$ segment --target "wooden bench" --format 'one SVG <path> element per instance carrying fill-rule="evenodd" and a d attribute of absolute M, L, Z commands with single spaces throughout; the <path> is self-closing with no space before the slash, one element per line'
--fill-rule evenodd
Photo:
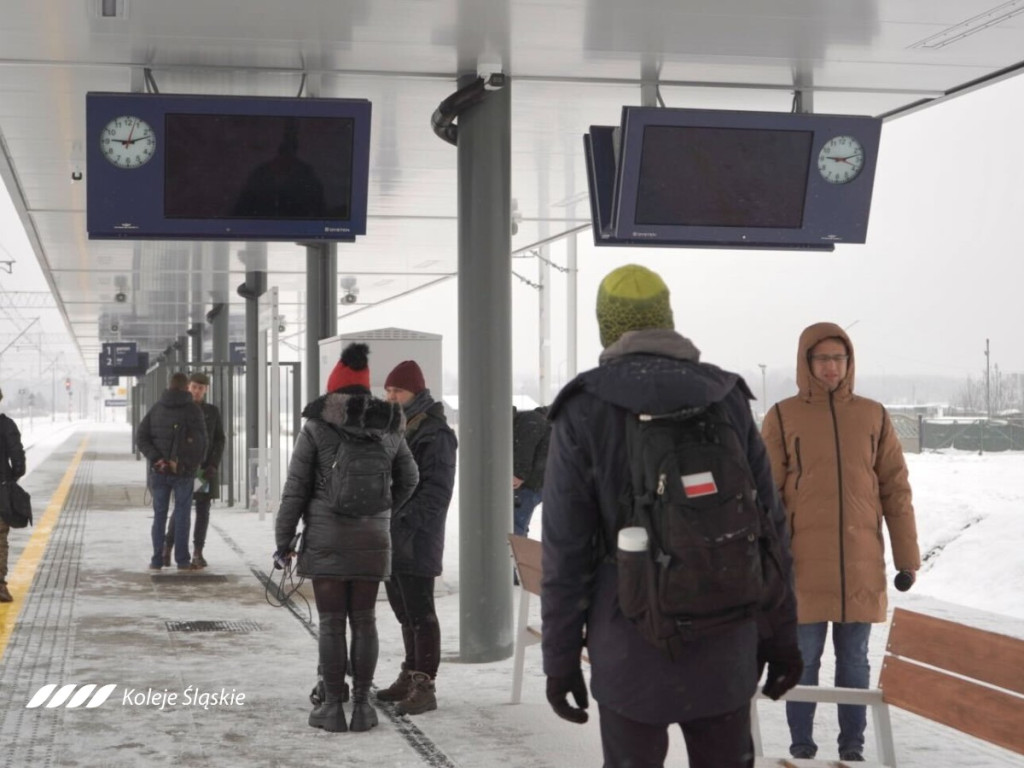
<path fill-rule="evenodd" d="M 540 626 L 529 624 L 529 614 L 531 595 L 540 596 L 542 571 L 542 549 L 540 541 L 509 533 L 508 538 L 514 565 L 521 588 L 516 633 L 514 656 L 513 683 L 511 703 L 520 704 L 521 698 L 525 651 L 526 647 L 539 643 L 542 635 Z M 585 651 L 581 657 L 584 662 L 590 663 Z"/>
<path fill-rule="evenodd" d="M 896 768 L 897 764 L 888 707 L 895 706 L 1024 756 L 1024 640 L 1018 638 L 899 608 L 893 614 L 878 689 L 863 690 L 806 686 L 797 686 L 784 697 L 788 700 L 867 705 L 872 708 L 879 762 L 873 765 Z M 756 702 L 764 696 L 759 694 L 752 704 L 752 729 L 758 768 L 773 766 L 807 767 L 848 765 L 840 761 L 763 758 Z M 860 762 L 849 767 L 870 765 Z"/>
<path fill-rule="evenodd" d="M 539 541 L 510 533 L 508 537 L 514 566 L 521 588 L 515 640 L 512 696 L 511 703 L 518 704 L 521 700 L 525 648 L 541 642 L 541 628 L 529 624 L 530 595 L 540 596 L 542 569 L 541 565 L 542 549 Z"/>

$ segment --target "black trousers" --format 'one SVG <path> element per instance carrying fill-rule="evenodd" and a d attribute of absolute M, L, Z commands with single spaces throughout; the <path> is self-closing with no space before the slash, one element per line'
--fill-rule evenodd
<path fill-rule="evenodd" d="M 678 723 L 683 733 L 687 748 L 690 768 L 752 768 L 754 761 L 753 743 L 750 730 L 750 716 L 749 703 L 734 711 L 717 716 Z M 650 725 L 630 720 L 599 704 L 600 725 L 604 758 L 603 768 L 662 768 L 669 748 L 668 725 Z"/>
<path fill-rule="evenodd" d="M 393 574 L 386 584 L 386 592 L 393 611 L 401 626 L 406 657 L 404 662 L 406 670 L 424 672 L 432 678 L 436 677 L 440 659 L 440 630 L 434 602 L 434 578 L 404 574 Z"/>

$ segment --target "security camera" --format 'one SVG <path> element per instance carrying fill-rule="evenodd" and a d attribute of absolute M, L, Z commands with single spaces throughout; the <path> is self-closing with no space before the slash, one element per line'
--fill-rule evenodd
<path fill-rule="evenodd" d="M 117 303 L 125 303 L 127 300 L 127 295 L 124 291 L 119 291 L 115 294 L 114 298 Z"/>
<path fill-rule="evenodd" d="M 110 331 L 115 333 L 119 331 L 119 324 L 117 321 L 113 321 L 110 325 Z"/>
<path fill-rule="evenodd" d="M 277 329 L 278 333 L 284 333 L 286 330 L 286 324 L 283 318 L 280 318 L 278 324 Z"/>
<path fill-rule="evenodd" d="M 357 296 L 353 293 L 349 292 L 344 295 L 342 299 L 343 303 L 350 304 L 354 304 L 357 300 Z"/>

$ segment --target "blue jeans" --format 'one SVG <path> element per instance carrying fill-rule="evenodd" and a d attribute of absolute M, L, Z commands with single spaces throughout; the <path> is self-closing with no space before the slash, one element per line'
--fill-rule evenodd
<path fill-rule="evenodd" d="M 835 673 L 835 686 L 865 689 L 869 687 L 870 669 L 868 659 L 868 645 L 871 623 L 832 623 L 832 636 L 836 656 Z M 829 622 L 798 624 L 798 641 L 805 668 L 799 684 L 806 685 L 818 685 L 820 664 Z M 839 732 L 838 745 L 840 753 L 863 751 L 866 722 L 866 706 L 839 704 L 838 709 Z M 800 748 L 818 750 L 813 738 L 813 725 L 816 703 L 786 702 L 787 718 L 791 734 L 791 754 Z"/>
<path fill-rule="evenodd" d="M 521 487 L 514 491 L 514 533 L 523 536 L 528 536 L 529 524 L 535 509 L 542 501 L 542 490 L 533 490 L 525 487 Z"/>
<path fill-rule="evenodd" d="M 193 476 L 181 476 L 150 472 L 149 483 L 153 501 L 154 517 L 151 533 L 154 554 L 151 562 L 151 566 L 161 566 L 166 525 L 172 492 L 174 496 L 174 559 L 179 566 L 186 566 L 190 564 L 189 544 L 190 517 L 194 480 Z"/>

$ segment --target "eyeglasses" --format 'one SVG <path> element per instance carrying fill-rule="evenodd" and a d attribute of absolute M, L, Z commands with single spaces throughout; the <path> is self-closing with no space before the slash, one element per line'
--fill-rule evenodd
<path fill-rule="evenodd" d="M 810 360 L 814 363 L 822 365 L 830 363 L 842 364 L 847 362 L 850 356 L 846 354 L 825 355 L 823 354 L 810 355 Z"/>

